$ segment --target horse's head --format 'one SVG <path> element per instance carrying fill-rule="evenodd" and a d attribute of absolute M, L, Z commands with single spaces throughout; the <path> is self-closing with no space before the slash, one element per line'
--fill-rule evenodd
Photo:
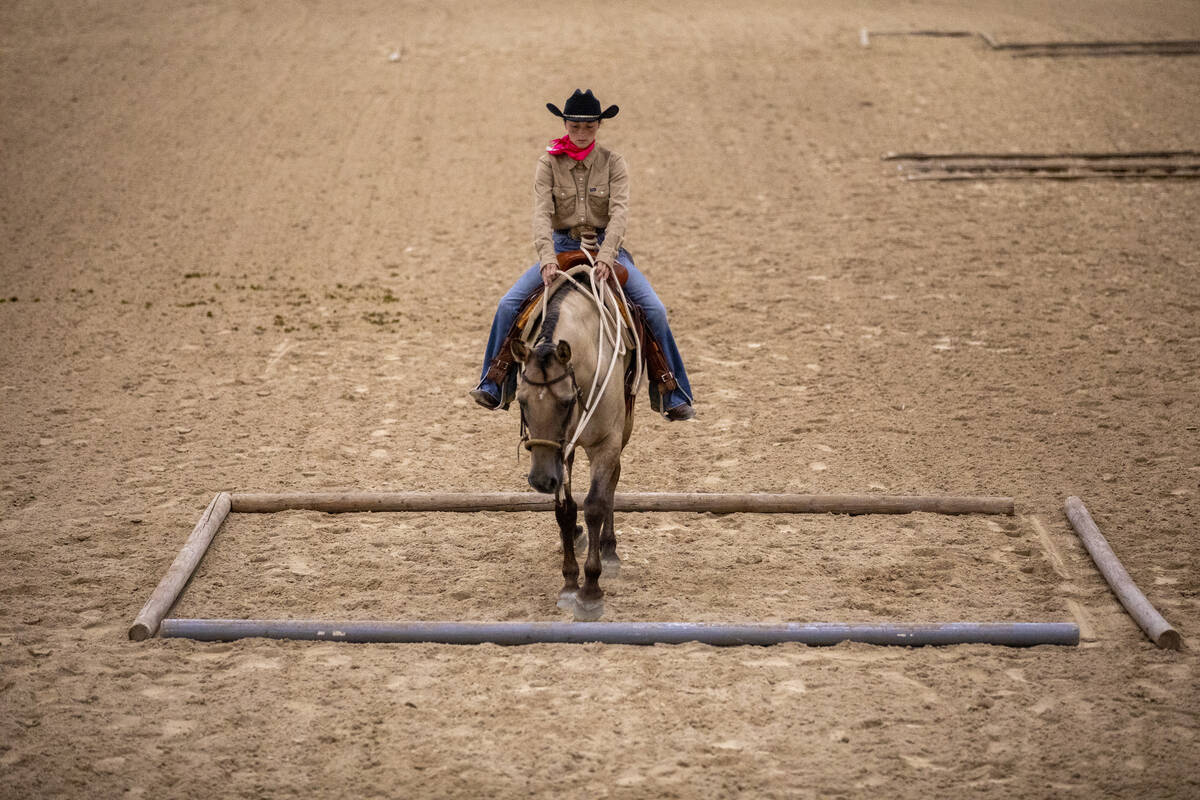
<path fill-rule="evenodd" d="M 547 341 L 538 343 L 531 349 L 519 339 L 512 343 L 513 356 L 522 366 L 516 397 L 520 405 L 523 425 L 527 434 L 524 444 L 531 453 L 532 465 L 528 477 L 529 484 L 539 492 L 555 494 L 563 484 L 564 451 L 584 402 L 571 363 L 571 348 L 567 341 L 561 340 L 555 345 Z"/>

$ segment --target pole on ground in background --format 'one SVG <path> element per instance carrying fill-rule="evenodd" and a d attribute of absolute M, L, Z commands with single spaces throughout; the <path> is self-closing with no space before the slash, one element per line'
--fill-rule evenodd
<path fill-rule="evenodd" d="M 1080 498 L 1071 495 L 1065 502 L 1066 515 L 1102 574 L 1123 606 L 1147 635 L 1159 648 L 1180 650 L 1182 646 L 1182 637 L 1159 613 L 1138 588 L 1113 551 L 1095 523 Z"/>
<path fill-rule="evenodd" d="M 141 641 L 154 636 L 162 620 L 171 608 L 204 555 L 214 536 L 231 509 L 231 495 L 222 491 L 212 500 L 172 564 L 135 620 L 128 633 L 130 640 Z"/>

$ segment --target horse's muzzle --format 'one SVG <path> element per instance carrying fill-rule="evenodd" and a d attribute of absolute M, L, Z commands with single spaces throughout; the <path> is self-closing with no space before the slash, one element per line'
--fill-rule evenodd
<path fill-rule="evenodd" d="M 561 477 L 556 475 L 535 471 L 531 471 L 528 477 L 528 481 L 532 488 L 539 492 L 549 494 L 556 494 L 562 482 Z"/>
<path fill-rule="evenodd" d="M 533 450 L 532 465 L 528 475 L 528 482 L 536 491 L 548 494 L 556 494 L 563 483 L 563 464 L 556 454 L 543 453 Z"/>

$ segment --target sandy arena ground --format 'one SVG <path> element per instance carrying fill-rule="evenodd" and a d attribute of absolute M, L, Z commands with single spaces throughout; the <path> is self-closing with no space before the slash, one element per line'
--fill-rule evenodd
<path fill-rule="evenodd" d="M 11 0 L 0 13 L 0 797 L 793 797 L 1200 798 L 1200 662 L 1196 656 L 1200 491 L 1200 182 L 1186 181 L 905 183 L 880 156 L 887 151 L 1078 151 L 1198 149 L 1200 57 L 1013 58 L 974 39 L 878 38 L 862 49 L 858 30 L 982 29 L 1005 41 L 1200 38 L 1196 2 L 750 2 L 138 3 Z M 746 621 L 1078 621 L 1081 647 L 840 647 L 386 646 L 291 642 L 127 641 L 126 631 L 210 499 L 220 490 L 524 491 L 528 458 L 516 459 L 517 418 L 468 403 L 495 300 L 533 259 L 527 225 L 534 158 L 559 127 L 543 108 L 583 85 L 623 110 L 600 137 L 629 158 L 635 186 L 629 247 L 667 304 L 697 392 L 698 421 L 668 425 L 642 405 L 624 463 L 623 490 L 1012 495 L 1016 517 L 618 515 L 624 574 L 608 582 L 607 620 Z M 175 610 L 176 616 L 558 621 L 559 558 L 552 518 L 539 514 L 290 514 L 231 517 Z M 1069 494 L 1081 495 L 1134 578 L 1189 642 L 1183 653 L 1156 650 L 1118 606 L 1061 514 Z"/>

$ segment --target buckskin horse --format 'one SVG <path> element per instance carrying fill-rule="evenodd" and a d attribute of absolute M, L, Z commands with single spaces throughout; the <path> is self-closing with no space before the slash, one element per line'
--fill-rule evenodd
<path fill-rule="evenodd" d="M 598 582 L 604 569 L 615 575 L 620 566 L 613 523 L 614 494 L 621 472 L 620 456 L 632 432 L 632 403 L 627 403 L 625 374 L 641 353 L 625 344 L 623 318 L 608 286 L 594 286 L 587 267 L 560 274 L 544 302 L 541 327 L 532 345 L 519 338 L 510 345 L 519 367 L 516 396 L 521 408 L 523 445 L 531 454 L 530 485 L 539 492 L 555 495 L 555 514 L 562 542 L 564 584 L 559 594 L 558 608 L 572 610 L 577 621 L 599 620 L 604 611 L 603 592 Z M 578 508 L 571 491 L 571 475 L 576 445 L 585 449 L 590 466 L 591 484 L 583 506 L 588 535 L 583 587 L 578 586 L 579 568 L 575 554 Z"/>

